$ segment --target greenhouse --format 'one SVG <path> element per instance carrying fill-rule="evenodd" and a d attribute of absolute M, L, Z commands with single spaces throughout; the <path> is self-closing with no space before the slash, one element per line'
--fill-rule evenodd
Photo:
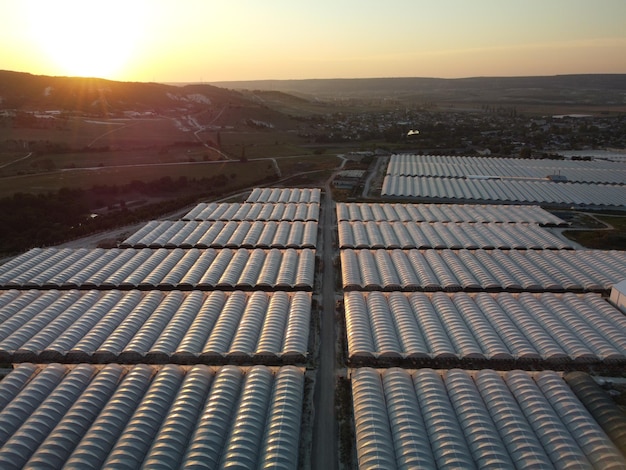
<path fill-rule="evenodd" d="M 304 221 L 319 221 L 319 203 L 224 203 L 210 202 L 212 203 L 200 203 L 185 215 L 182 220 L 209 221 Z"/>
<path fill-rule="evenodd" d="M 250 203 L 256 203 L 260 202 L 265 203 L 321 203 L 321 188 L 254 188 L 247 198 L 245 202 Z"/>
<path fill-rule="evenodd" d="M 534 223 L 545 226 L 567 226 L 566 222 L 536 205 L 470 204 L 422 204 L 378 203 L 346 203 L 338 202 L 336 205 L 337 221 L 386 222 L 459 222 L 476 223 L 482 222 L 519 223 Z"/>
<path fill-rule="evenodd" d="M 120 244 L 120 248 L 315 248 L 317 243 L 318 223 L 313 221 L 276 222 L 248 221 L 151 221 Z"/>
<path fill-rule="evenodd" d="M 411 371 L 391 367 L 381 372 L 368 368 L 361 368 L 352 373 L 352 383 L 358 464 L 360 469 L 469 468 L 556 468 L 626 469 L 626 460 L 607 433 L 575 394 L 560 374 L 550 371 L 531 373 L 518 370 L 502 373 L 487 369 L 473 372 L 454 369 L 439 372 L 428 368 Z M 620 411 L 615 404 L 613 410 Z"/>
<path fill-rule="evenodd" d="M 550 204 L 574 206 L 596 206 L 619 207 L 626 206 L 626 193 L 624 185 L 594 184 L 571 182 L 555 182 L 545 179 L 528 180 L 489 178 L 449 178 L 418 176 L 395 176 L 387 175 L 382 183 L 381 196 L 431 198 L 464 201 L 485 201 L 540 204 Z"/>
<path fill-rule="evenodd" d="M 417 222 L 381 222 L 339 221 L 338 226 L 340 248 L 361 249 L 365 248 L 374 249 L 491 249 L 546 250 L 574 249 L 572 245 L 535 224 L 517 223 L 489 223 Z"/>
<path fill-rule="evenodd" d="M 314 282 L 315 252 L 310 249 L 265 250 L 261 249 L 163 249 L 75 249 L 35 248 L 0 266 L 0 286 L 7 288 L 56 288 L 145 289 L 232 289 L 286 289 L 311 290 Z"/>
<path fill-rule="evenodd" d="M 341 251 L 342 280 L 343 290 L 354 290 L 455 291 L 497 291 L 608 292 L 614 284 L 622 280 L 626 271 L 626 252 L 593 250 L 547 250 L 543 251 L 501 250 L 416 250 L 358 250 L 346 249 Z"/>
<path fill-rule="evenodd" d="M 509 367 L 541 364 L 546 367 L 564 367 L 574 364 L 626 364 L 626 317 L 598 294 L 510 293 L 447 293 L 348 292 L 343 295 L 350 360 L 357 363 L 364 360 L 381 359 L 415 359 L 436 364 L 438 360 L 455 360 L 459 367 L 478 363 L 492 367 L 490 360 Z"/>
<path fill-rule="evenodd" d="M 223 358 L 282 363 L 301 361 L 307 356 L 311 303 L 311 294 L 306 292 L 220 291 L 118 291 L 5 290 L 0 292 L 0 359 L 4 362 L 42 361 L 71 362 L 137 362 L 146 360 L 152 363 L 206 363 Z"/>
<path fill-rule="evenodd" d="M 37 468 L 93 469 L 106 468 L 148 469 L 165 468 L 274 468 L 297 469 L 304 387 L 304 372 L 290 365 L 273 370 L 263 366 L 256 366 L 246 369 L 230 366 L 215 369 L 204 365 L 189 367 L 170 365 L 159 367 L 144 365 L 129 367 L 113 364 L 101 366 L 79 364 L 74 366 L 21 364 L 0 382 L 0 467 L 4 469 Z"/>
<path fill-rule="evenodd" d="M 583 183 L 600 183 L 620 185 L 626 185 L 626 167 L 621 163 L 599 160 L 587 161 L 538 159 L 504 158 L 465 156 L 446 156 L 399 154 L 391 156 L 386 174 L 393 176 L 422 176 L 449 178 L 463 178 L 469 176 L 538 179 L 544 179 L 551 175 L 565 176 L 568 181 Z"/>

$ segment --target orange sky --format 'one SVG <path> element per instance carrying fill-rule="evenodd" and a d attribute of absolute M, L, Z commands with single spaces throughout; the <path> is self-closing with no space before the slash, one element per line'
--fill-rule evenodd
<path fill-rule="evenodd" d="M 173 82 L 271 79 L 390 77 L 398 76 L 443 77 L 542 75 L 582 73 L 626 73 L 626 0 L 541 0 L 442 0 L 438 1 L 408 0 L 383 2 L 363 0 L 301 2 L 290 0 L 246 1 L 174 0 L 20 0 L 2 2 L 0 9 L 3 26 L 0 30 L 0 68 L 37 74 L 95 76 L 117 80 Z"/>

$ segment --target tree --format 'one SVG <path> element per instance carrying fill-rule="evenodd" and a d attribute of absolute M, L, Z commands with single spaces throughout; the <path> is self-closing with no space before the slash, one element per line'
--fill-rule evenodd
<path fill-rule="evenodd" d="M 520 157 L 523 158 L 531 158 L 532 154 L 532 151 L 530 147 L 526 146 L 525 146 L 520 149 Z"/>
<path fill-rule="evenodd" d="M 44 170 L 48 171 L 52 171 L 56 169 L 56 166 L 53 160 L 51 159 L 45 159 L 41 161 L 41 166 Z"/>

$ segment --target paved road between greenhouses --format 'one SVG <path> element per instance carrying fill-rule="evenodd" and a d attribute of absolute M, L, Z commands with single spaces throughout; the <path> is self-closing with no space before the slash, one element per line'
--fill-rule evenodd
<path fill-rule="evenodd" d="M 322 228 L 322 255 L 323 265 L 321 285 L 322 303 L 320 334 L 320 345 L 318 371 L 315 387 L 314 407 L 315 411 L 313 433 L 312 470 L 331 470 L 337 468 L 337 423 L 335 413 L 335 305 L 335 289 L 333 259 L 333 218 L 334 208 L 330 185 L 327 181 L 323 201 L 320 221 Z"/>

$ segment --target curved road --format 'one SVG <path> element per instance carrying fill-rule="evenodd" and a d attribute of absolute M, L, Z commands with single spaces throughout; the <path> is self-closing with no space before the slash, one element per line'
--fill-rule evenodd
<path fill-rule="evenodd" d="M 24 160 L 27 159 L 33 155 L 33 152 L 29 152 L 26 156 L 22 157 L 4 164 L 0 165 L 0 169 L 3 168 L 7 167 L 11 165 Z"/>

